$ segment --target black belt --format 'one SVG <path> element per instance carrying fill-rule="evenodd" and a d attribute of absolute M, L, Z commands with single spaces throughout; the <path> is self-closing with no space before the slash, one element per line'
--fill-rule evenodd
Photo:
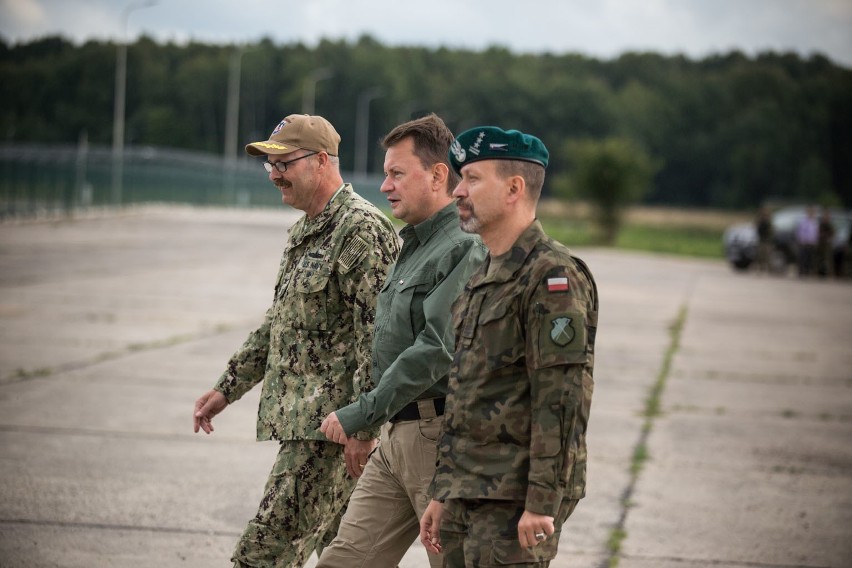
<path fill-rule="evenodd" d="M 414 401 L 408 404 L 404 407 L 396 414 L 390 418 L 390 422 L 394 422 L 420 420 L 421 418 L 418 402 L 432 402 L 434 406 L 435 416 L 441 416 L 444 414 L 445 404 L 445 398 L 437 398 L 430 401 Z"/>

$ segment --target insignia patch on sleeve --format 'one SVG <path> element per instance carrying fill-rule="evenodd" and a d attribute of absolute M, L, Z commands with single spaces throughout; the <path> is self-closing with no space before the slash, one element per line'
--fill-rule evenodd
<path fill-rule="evenodd" d="M 561 347 L 565 347 L 573 341 L 575 337 L 575 331 L 572 325 L 573 317 L 563 317 L 565 316 L 553 318 L 550 322 L 552 327 L 550 331 L 550 337 L 553 343 Z"/>
<path fill-rule="evenodd" d="M 553 277 L 547 279 L 547 286 L 548 292 L 553 292 L 568 291 L 569 289 L 568 281 L 567 277 Z"/>
<path fill-rule="evenodd" d="M 539 332 L 539 344 L 543 353 L 570 353 L 574 352 L 585 353 L 587 343 L 587 330 L 583 312 L 573 310 L 559 313 L 548 314 L 543 318 Z"/>
<path fill-rule="evenodd" d="M 369 248 L 369 244 L 359 236 L 355 236 L 345 245 L 338 258 L 338 263 L 344 272 L 348 271 L 360 261 Z"/>
<path fill-rule="evenodd" d="M 591 354 L 588 348 L 588 332 L 586 324 L 585 315 L 582 310 L 570 310 L 560 312 L 544 314 L 540 320 L 536 331 L 537 339 L 537 348 L 535 352 L 533 364 L 534 368 L 544 368 L 558 365 L 587 363 Z"/>

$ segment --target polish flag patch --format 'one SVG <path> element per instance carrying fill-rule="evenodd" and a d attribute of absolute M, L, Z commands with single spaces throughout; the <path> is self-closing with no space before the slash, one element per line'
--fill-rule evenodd
<path fill-rule="evenodd" d="M 549 292 L 567 291 L 569 290 L 568 281 L 567 277 L 558 277 L 554 278 L 547 278 L 547 287 Z"/>

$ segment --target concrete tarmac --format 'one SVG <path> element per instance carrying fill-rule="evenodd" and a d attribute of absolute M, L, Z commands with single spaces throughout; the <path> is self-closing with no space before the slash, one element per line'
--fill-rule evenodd
<path fill-rule="evenodd" d="M 228 358 L 260 320 L 268 304 L 287 228 L 297 216 L 292 212 L 148 207 L 69 220 L 0 224 L 0 567 L 23 567 L 225 567 L 238 535 L 255 512 L 277 445 L 253 441 L 259 388 L 216 418 L 214 435 L 192 434 L 191 413 L 194 400 L 213 385 Z M 720 262 L 597 249 L 578 249 L 600 284 L 601 308 L 589 442 L 588 494 L 566 525 L 553 568 L 668 568 L 848 568 L 852 559 L 852 284 L 840 282 L 735 274 Z M 415 542 L 400 564 L 401 568 L 428 567 L 423 549 Z"/>

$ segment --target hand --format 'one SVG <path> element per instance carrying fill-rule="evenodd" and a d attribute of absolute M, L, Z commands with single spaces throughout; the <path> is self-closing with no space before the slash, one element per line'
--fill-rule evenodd
<path fill-rule="evenodd" d="M 356 479 L 360 477 L 366 466 L 370 454 L 375 447 L 377 443 L 376 439 L 365 441 L 358 440 L 353 437 L 349 437 L 346 442 L 344 449 L 344 455 L 347 472 L 351 477 Z"/>
<path fill-rule="evenodd" d="M 194 432 L 197 433 L 199 429 L 203 429 L 205 433 L 209 434 L 215 430 L 212 424 L 212 418 L 218 414 L 227 407 L 228 403 L 224 395 L 217 390 L 211 390 L 200 397 L 195 403 L 193 416 L 194 426 Z"/>
<path fill-rule="evenodd" d="M 335 412 L 332 412 L 324 419 L 320 427 L 320 431 L 331 441 L 343 445 L 345 445 L 348 438 Z"/>
<path fill-rule="evenodd" d="M 440 543 L 440 533 L 439 533 L 443 508 L 443 503 L 435 500 L 432 500 L 425 510 L 423 515 L 420 520 L 420 538 L 421 542 L 427 550 L 438 555 L 443 551 Z"/>
<path fill-rule="evenodd" d="M 552 517 L 535 513 L 525 510 L 520 519 L 518 525 L 518 539 L 522 548 L 532 548 L 542 543 L 555 532 L 554 524 L 554 518 Z M 544 538 L 540 538 L 543 533 Z M 535 537 L 539 534 L 539 538 Z"/>

